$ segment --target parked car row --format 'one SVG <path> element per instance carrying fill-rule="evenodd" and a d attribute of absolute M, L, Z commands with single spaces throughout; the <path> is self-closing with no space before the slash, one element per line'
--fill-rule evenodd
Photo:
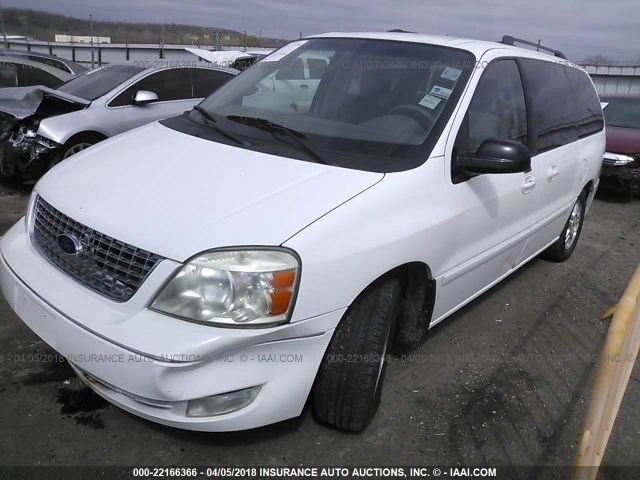
<path fill-rule="evenodd" d="M 17 175 L 39 175 L 64 159 L 107 138 L 156 120 L 173 116 L 190 109 L 238 73 L 235 69 L 213 68 L 209 64 L 203 63 L 180 67 L 160 67 L 146 68 L 130 65 L 104 66 L 71 78 L 54 88 L 41 85 L 37 86 L 0 89 L 0 178 L 11 178 Z M 42 68 L 53 69 L 45 64 Z"/>

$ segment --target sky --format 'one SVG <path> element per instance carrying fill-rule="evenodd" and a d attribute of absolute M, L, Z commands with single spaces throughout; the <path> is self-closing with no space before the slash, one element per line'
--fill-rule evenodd
<path fill-rule="evenodd" d="M 630 61 L 640 64 L 640 29 L 637 22 L 640 17 L 640 0 L 539 0 L 527 2 L 516 0 L 443 0 L 439 2 L 422 0 L 140 0 L 2 0 L 2 7 L 37 9 L 86 19 L 91 13 L 94 19 L 101 20 L 158 23 L 178 23 L 243 30 L 252 35 L 288 39 L 330 31 L 383 31 L 396 28 L 425 33 L 441 34 L 485 40 L 498 40 L 505 34 L 534 41 L 541 39 L 543 44 L 561 50 L 571 59 L 578 61 L 590 56 L 603 55 L 617 61 Z"/>

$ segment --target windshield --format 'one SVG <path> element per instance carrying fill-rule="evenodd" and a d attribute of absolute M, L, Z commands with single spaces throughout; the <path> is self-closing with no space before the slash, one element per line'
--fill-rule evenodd
<path fill-rule="evenodd" d="M 87 100 L 95 100 L 118 86 L 138 73 L 145 69 L 141 67 L 133 66 L 116 65 L 114 66 L 105 66 L 87 72 L 71 79 L 60 86 L 58 90 L 62 92 L 68 93 Z"/>
<path fill-rule="evenodd" d="M 205 100 L 200 105 L 221 127 L 248 138 L 254 149 L 268 151 L 268 140 L 273 141 L 273 128 L 264 129 L 266 123 L 256 124 L 257 118 L 303 134 L 305 145 L 335 165 L 374 171 L 396 171 L 414 167 L 424 162 L 455 105 L 475 63 L 475 59 L 470 53 L 446 47 L 388 40 L 319 38 L 293 42 L 258 62 Z M 278 151 L 280 155 L 309 160 L 308 156 Z"/>
<path fill-rule="evenodd" d="M 602 98 L 601 101 L 607 104 L 603 109 L 606 125 L 615 127 L 619 127 L 640 129 L 640 98 Z"/>

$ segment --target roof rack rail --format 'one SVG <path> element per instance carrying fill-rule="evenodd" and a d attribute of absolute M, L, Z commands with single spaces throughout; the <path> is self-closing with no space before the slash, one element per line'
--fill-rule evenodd
<path fill-rule="evenodd" d="M 508 35 L 504 35 L 502 39 L 499 43 L 515 46 L 516 42 L 517 43 L 528 45 L 534 47 L 538 50 L 544 50 L 551 53 L 555 56 L 566 60 L 566 57 L 561 51 L 548 47 L 541 45 L 539 40 L 537 43 L 518 38 Z"/>
<path fill-rule="evenodd" d="M 415 33 L 415 32 L 403 30 L 404 29 L 391 29 L 386 32 L 391 33 Z"/>

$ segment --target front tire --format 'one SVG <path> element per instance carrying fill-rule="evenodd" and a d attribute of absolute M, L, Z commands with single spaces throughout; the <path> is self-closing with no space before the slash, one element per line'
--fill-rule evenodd
<path fill-rule="evenodd" d="M 52 168 L 59 163 L 77 153 L 105 139 L 96 134 L 86 133 L 76 135 L 67 141 L 54 155 L 48 165 L 47 170 Z"/>
<path fill-rule="evenodd" d="M 365 429 L 370 423 L 378 409 L 387 362 L 388 349 L 393 335 L 401 292 L 400 282 L 395 278 L 377 281 L 360 295 L 348 310 L 338 326 L 328 348 L 317 376 L 313 397 L 315 416 L 322 422 L 343 430 L 356 433 Z"/>
<path fill-rule="evenodd" d="M 576 247 L 582 229 L 586 208 L 586 193 L 584 190 L 575 202 L 570 215 L 559 237 L 556 242 L 543 252 L 542 257 L 546 260 L 557 262 L 562 262 L 568 259 L 572 254 Z"/>

